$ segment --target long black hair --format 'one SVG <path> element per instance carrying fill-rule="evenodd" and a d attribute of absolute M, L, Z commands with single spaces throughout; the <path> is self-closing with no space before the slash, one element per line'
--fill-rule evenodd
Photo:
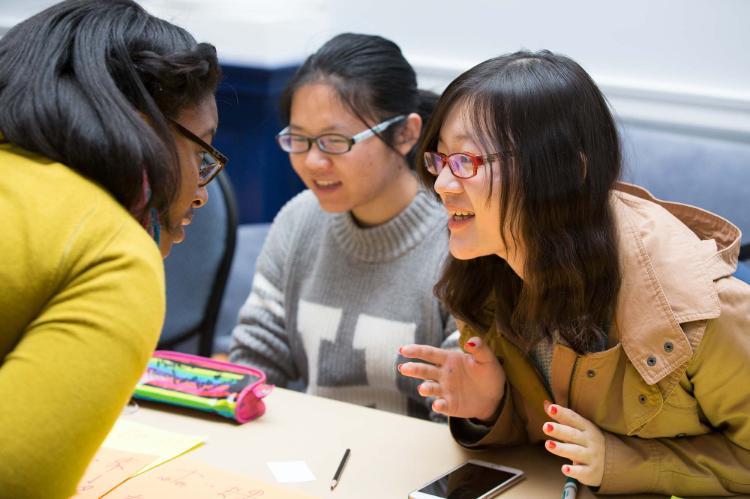
<path fill-rule="evenodd" d="M 341 101 L 366 127 L 399 115 L 406 115 L 417 112 L 425 123 L 429 117 L 437 100 L 437 95 L 429 91 L 418 89 L 415 71 L 404 57 L 398 45 L 380 36 L 363 34 L 343 33 L 332 38 L 305 60 L 285 88 L 281 96 L 280 105 L 282 118 L 287 124 L 290 119 L 292 99 L 296 91 L 305 84 L 323 82 L 332 86 L 336 91 Z M 403 123 L 399 123 L 376 135 L 394 150 L 393 140 Z M 407 155 L 405 159 L 410 168 L 414 166 L 416 146 Z"/>
<path fill-rule="evenodd" d="M 204 43 L 199 44 L 184 30 L 149 14 L 132 0 L 69 0 L 53 6 L 15 26 L 0 41 L 0 132 L 6 141 L 65 164 L 101 185 L 129 210 L 140 208 L 139 218 L 154 206 L 168 224 L 168 208 L 176 195 L 181 179 L 175 146 L 166 118 L 174 118 L 181 110 L 197 105 L 214 93 L 220 79 L 220 71 L 214 47 Z M 151 198 L 143 206 L 143 186 L 144 172 L 150 184 Z"/>
<path fill-rule="evenodd" d="M 474 138 L 486 153 L 505 152 L 499 168 L 500 229 L 504 242 L 507 234 L 518 244 L 505 247 L 521 247 L 526 253 L 523 281 L 504 260 L 492 255 L 464 261 L 450 257 L 435 292 L 458 318 L 481 330 L 490 326 L 481 309 L 491 301 L 499 329 L 527 348 L 557 332 L 579 353 L 600 349 L 611 320 L 620 284 L 614 221 L 609 194 L 621 171 L 621 155 L 617 131 L 605 99 L 588 74 L 574 60 L 545 51 L 534 53 L 524 51 L 487 60 L 462 74 L 446 88 L 425 131 L 418 153 L 436 149 L 442 124 L 451 109 L 460 108 L 473 128 Z M 436 178 L 420 167 L 422 180 L 432 186 Z"/>

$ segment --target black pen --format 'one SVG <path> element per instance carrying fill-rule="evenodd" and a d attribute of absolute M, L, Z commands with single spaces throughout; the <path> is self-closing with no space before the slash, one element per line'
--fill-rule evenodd
<path fill-rule="evenodd" d="M 350 453 L 350 449 L 347 448 L 341 460 L 331 483 L 331 490 L 333 490 L 337 485 Z"/>

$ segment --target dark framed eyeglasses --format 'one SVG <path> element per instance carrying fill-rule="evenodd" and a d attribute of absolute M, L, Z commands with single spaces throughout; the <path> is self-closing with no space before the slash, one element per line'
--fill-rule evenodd
<path fill-rule="evenodd" d="M 202 187 L 206 185 L 217 176 L 220 171 L 225 167 L 228 161 L 228 157 L 223 154 L 214 147 L 206 142 L 176 121 L 170 118 L 169 120 L 175 127 L 180 134 L 198 145 L 203 149 L 201 161 L 199 168 L 199 186 Z"/>
<path fill-rule="evenodd" d="M 299 134 L 291 133 L 288 126 L 276 135 L 276 140 L 282 150 L 286 152 L 294 154 L 308 152 L 315 142 L 320 151 L 329 154 L 343 154 L 349 152 L 353 145 L 373 136 L 377 133 L 384 131 L 392 125 L 405 119 L 406 115 L 399 115 L 378 124 L 351 137 L 334 133 L 323 134 L 316 137 L 309 137 Z"/>
<path fill-rule="evenodd" d="M 476 176 L 478 171 L 479 166 L 488 164 L 504 156 L 504 153 L 498 152 L 483 156 L 464 152 L 447 155 L 437 152 L 424 152 L 424 164 L 427 171 L 433 175 L 438 176 L 447 164 L 452 174 L 457 178 L 466 179 Z"/>

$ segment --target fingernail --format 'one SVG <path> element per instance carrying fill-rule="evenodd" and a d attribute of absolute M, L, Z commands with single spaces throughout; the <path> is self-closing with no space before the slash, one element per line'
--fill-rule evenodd
<path fill-rule="evenodd" d="M 547 442 L 546 440 L 547 446 L 550 449 L 555 449 L 556 447 L 556 445 L 554 441 L 552 441 L 548 440 Z"/>
<path fill-rule="evenodd" d="M 397 369 L 400 373 L 401 371 L 401 367 L 402 369 L 403 364 L 399 364 L 397 365 Z"/>
<path fill-rule="evenodd" d="M 570 472 L 570 467 L 566 465 L 564 466 L 563 467 L 563 471 L 565 474 L 569 474 Z"/>
<path fill-rule="evenodd" d="M 552 424 L 548 423 L 546 425 L 545 423 L 544 431 L 548 433 L 550 433 L 552 432 L 554 428 Z"/>
<path fill-rule="evenodd" d="M 468 341 L 467 340 L 466 345 L 470 347 L 475 347 L 476 345 L 476 343 L 472 341 Z"/>
<path fill-rule="evenodd" d="M 400 354 L 403 354 L 403 347 L 399 347 L 398 351 L 399 351 Z"/>
<path fill-rule="evenodd" d="M 555 405 L 551 405 L 549 409 L 549 411 L 551 415 L 556 415 L 558 411 L 557 407 Z"/>

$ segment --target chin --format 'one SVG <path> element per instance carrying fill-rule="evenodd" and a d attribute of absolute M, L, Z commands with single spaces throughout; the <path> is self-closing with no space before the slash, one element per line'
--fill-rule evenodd
<path fill-rule="evenodd" d="M 449 243 L 449 249 L 451 254 L 455 259 L 462 260 L 469 260 L 492 254 L 494 253 L 491 251 L 483 251 L 482 249 L 475 246 L 451 239 Z"/>
<path fill-rule="evenodd" d="M 461 260 L 469 260 L 481 255 L 477 255 L 476 252 L 468 248 L 463 247 L 459 245 L 450 244 L 450 252 L 452 256 L 456 259 Z"/>
<path fill-rule="evenodd" d="M 161 255 L 163 259 L 167 258 L 171 251 L 172 246 L 171 242 L 166 243 L 162 242 L 161 241 L 159 247 Z"/>
<path fill-rule="evenodd" d="M 322 210 L 328 213 L 340 213 L 347 212 L 352 210 L 351 206 L 338 203 L 327 202 L 323 201 L 319 198 L 317 198 L 320 206 Z"/>
<path fill-rule="evenodd" d="M 159 243 L 159 248 L 161 255 L 163 259 L 167 257 L 170 253 L 173 245 L 173 241 L 169 233 L 162 228 L 161 236 Z"/>

